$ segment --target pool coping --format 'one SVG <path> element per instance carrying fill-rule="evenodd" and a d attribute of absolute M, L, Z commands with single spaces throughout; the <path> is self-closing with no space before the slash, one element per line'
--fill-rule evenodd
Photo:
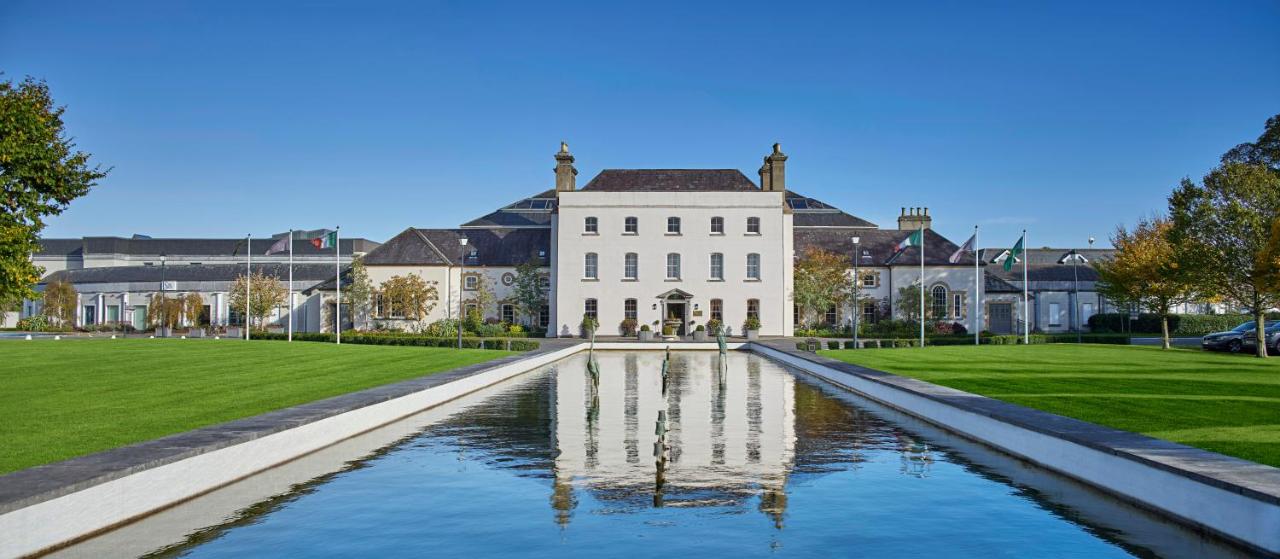
<path fill-rule="evenodd" d="M 1280 511 L 1280 469 L 1270 466 L 1164 440 L 1083 421 L 841 361 L 796 348 L 793 340 L 768 340 L 755 342 L 747 348 L 767 358 L 775 358 L 761 348 L 845 374 L 913 396 L 919 397 L 956 409 L 1112 456 L 1252 500 Z M 1180 521 L 1211 532 L 1255 550 L 1275 554 L 1280 552 L 1274 541 L 1265 543 L 1243 538 L 1195 518 L 1155 505 L 1135 491 L 1128 493 L 1056 466 L 1030 459 L 1039 465 L 1075 478 L 1149 508 L 1153 508 Z M 984 438 L 981 434 L 971 433 L 943 424 L 943 428 L 978 440 L 1024 458 L 1030 458 L 1016 449 L 1007 448 Z M 936 424 L 933 420 L 920 412 L 864 393 L 868 397 Z M 1274 531 L 1280 534 L 1280 522 Z"/>

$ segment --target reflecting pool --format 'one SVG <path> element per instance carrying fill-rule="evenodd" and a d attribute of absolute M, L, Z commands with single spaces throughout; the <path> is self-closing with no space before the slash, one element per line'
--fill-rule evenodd
<path fill-rule="evenodd" d="M 1006 557 L 1235 556 L 1237 551 L 1076 483 L 792 371 L 757 355 L 732 351 L 723 367 L 715 352 L 674 352 L 664 390 L 661 352 L 597 352 L 600 373 L 597 387 L 581 354 L 254 477 L 59 553 L 63 556 L 321 557 L 520 556 L 561 557 L 718 557 L 723 556 Z"/>

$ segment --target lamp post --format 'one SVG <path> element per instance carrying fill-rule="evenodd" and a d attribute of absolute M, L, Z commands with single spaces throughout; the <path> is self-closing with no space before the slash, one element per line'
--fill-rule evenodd
<path fill-rule="evenodd" d="M 464 299 L 465 283 L 465 277 L 464 273 L 465 269 L 466 249 L 468 239 L 464 236 L 459 238 L 459 244 L 464 249 L 460 260 L 460 279 L 459 312 L 457 324 L 458 342 L 458 349 L 462 349 L 463 339 L 463 320 L 465 312 L 465 303 Z"/>
<path fill-rule="evenodd" d="M 852 311 L 853 343 L 855 349 L 858 348 L 860 303 L 859 295 L 860 283 L 859 269 L 860 251 L 860 237 L 854 236 L 850 238 L 854 247 L 853 262 Z"/>
<path fill-rule="evenodd" d="M 166 253 L 161 253 L 160 256 L 161 265 L 160 282 L 160 297 L 162 304 L 167 305 L 165 282 L 165 272 L 167 257 Z M 163 324 L 167 311 L 165 308 L 161 308 L 155 315 L 161 317 L 161 323 Z M 168 336 L 168 330 L 166 327 L 165 332 L 165 336 Z"/>
<path fill-rule="evenodd" d="M 1072 312 L 1074 316 L 1075 328 L 1077 336 L 1077 344 L 1082 343 L 1080 308 L 1079 301 L 1078 278 L 1078 266 L 1079 256 L 1076 250 L 1072 248 L 1071 257 L 1073 266 L 1073 307 Z"/>

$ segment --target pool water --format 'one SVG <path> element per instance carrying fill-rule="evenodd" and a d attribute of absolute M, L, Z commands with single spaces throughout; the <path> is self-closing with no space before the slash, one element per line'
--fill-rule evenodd
<path fill-rule="evenodd" d="M 598 352 L 600 383 L 594 389 L 582 353 L 393 426 L 379 448 L 323 464 L 295 465 L 293 473 L 266 473 L 183 506 L 65 551 L 64 555 L 139 554 L 202 557 L 389 557 L 514 555 L 540 557 L 719 557 L 723 556 L 1022 557 L 1225 556 L 1233 550 L 1062 478 L 802 375 L 754 354 L 731 352 L 722 373 L 718 353 L 674 351 L 666 393 L 661 376 L 662 352 Z M 295 478 L 267 490 L 272 475 Z M 172 539 L 141 544 L 159 534 Z"/>

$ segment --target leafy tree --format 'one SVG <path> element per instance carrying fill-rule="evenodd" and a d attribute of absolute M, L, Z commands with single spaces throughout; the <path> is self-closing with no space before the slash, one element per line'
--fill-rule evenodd
<path fill-rule="evenodd" d="M 170 298 L 163 292 L 159 292 L 152 295 L 147 311 L 147 319 L 149 323 L 157 327 L 170 328 L 176 328 L 184 313 L 184 299 L 180 297 Z"/>
<path fill-rule="evenodd" d="M 348 304 L 351 310 L 353 322 L 359 324 L 366 322 L 370 313 L 370 305 L 375 289 L 368 275 L 367 268 L 363 262 L 363 257 L 357 256 L 352 261 L 348 273 L 350 284 L 344 287 L 343 294 L 343 301 Z"/>
<path fill-rule="evenodd" d="M 392 316 L 402 316 L 407 319 L 418 321 L 425 319 L 438 302 L 438 293 L 436 287 L 428 283 L 416 274 L 411 273 L 405 276 L 396 275 L 381 284 L 381 291 L 383 299 L 383 304 L 387 306 L 388 314 Z"/>
<path fill-rule="evenodd" d="M 848 274 L 848 258 L 842 255 L 815 247 L 810 247 L 805 250 L 796 264 L 794 274 L 793 298 L 801 313 L 803 323 L 809 328 L 813 328 L 819 318 L 831 307 L 840 307 L 850 300 L 852 292 L 851 280 Z"/>
<path fill-rule="evenodd" d="M 42 314 L 59 326 L 74 325 L 78 295 L 72 283 L 60 280 L 53 280 L 46 283 L 43 296 Z"/>
<path fill-rule="evenodd" d="M 517 266 L 515 272 L 515 278 L 512 286 L 513 292 L 513 298 L 517 311 L 525 325 L 531 325 L 533 317 L 541 310 L 541 306 L 547 302 L 547 295 L 543 289 L 539 263 L 535 260 L 529 260 Z"/>
<path fill-rule="evenodd" d="M 38 240 L 47 216 L 60 214 L 72 200 L 85 195 L 108 171 L 89 164 L 90 154 L 74 150 L 75 144 L 65 133 L 62 117 L 65 108 L 55 106 L 45 83 L 29 78 L 18 84 L 0 80 L 0 234 L 0 299 L 35 298 L 34 287 L 45 271 L 32 263 L 30 256 L 39 249 Z"/>
<path fill-rule="evenodd" d="M 197 327 L 200 326 L 200 320 L 203 313 L 204 302 L 202 297 L 199 293 L 191 292 L 184 297 L 182 304 L 183 315 L 189 325 Z"/>
<path fill-rule="evenodd" d="M 1100 276 L 1099 292 L 1112 299 L 1137 304 L 1160 316 L 1163 349 L 1171 348 L 1168 319 L 1173 306 L 1192 300 L 1196 293 L 1194 279 L 1183 262 L 1186 255 L 1168 238 L 1173 223 L 1163 218 L 1141 219 L 1131 233 L 1121 225 L 1110 239 L 1117 250 L 1113 259 L 1096 261 L 1094 265 Z"/>
<path fill-rule="evenodd" d="M 488 281 L 483 273 L 475 273 L 476 278 L 475 289 L 471 291 L 471 297 L 465 301 L 476 306 L 476 311 L 482 319 L 486 311 L 493 306 L 496 300 L 496 296 Z"/>
<path fill-rule="evenodd" d="M 1213 169 L 1199 185 L 1185 178 L 1170 198 L 1169 203 L 1173 225 L 1170 231 L 1170 241 L 1185 251 L 1188 270 L 1207 294 L 1219 296 L 1225 301 L 1249 312 L 1257 323 L 1258 357 L 1265 358 L 1265 311 L 1280 304 L 1280 293 L 1273 289 L 1278 265 L 1267 250 L 1273 225 L 1280 216 L 1280 174 L 1265 166 L 1232 162 Z"/>
<path fill-rule="evenodd" d="M 1222 164 L 1240 163 L 1265 166 L 1276 172 L 1280 172 L 1280 114 L 1270 117 L 1266 122 L 1263 134 L 1254 142 L 1241 143 L 1222 156 Z"/>
<path fill-rule="evenodd" d="M 252 327 L 252 319 L 257 319 L 257 328 L 263 328 L 267 317 L 271 311 L 284 303 L 288 289 L 277 277 L 258 272 L 247 277 L 242 274 L 236 277 L 231 290 L 229 301 L 229 306 L 234 310 L 250 319 L 250 327 Z M 245 286 L 247 281 L 250 289 L 248 311 L 246 312 Z"/>
<path fill-rule="evenodd" d="M 895 304 L 898 315 L 903 317 L 905 321 L 918 322 L 920 318 L 921 303 L 920 284 L 918 280 L 910 285 L 898 289 L 898 293 Z M 932 305 L 926 305 L 925 312 L 926 321 L 932 319 Z"/>

